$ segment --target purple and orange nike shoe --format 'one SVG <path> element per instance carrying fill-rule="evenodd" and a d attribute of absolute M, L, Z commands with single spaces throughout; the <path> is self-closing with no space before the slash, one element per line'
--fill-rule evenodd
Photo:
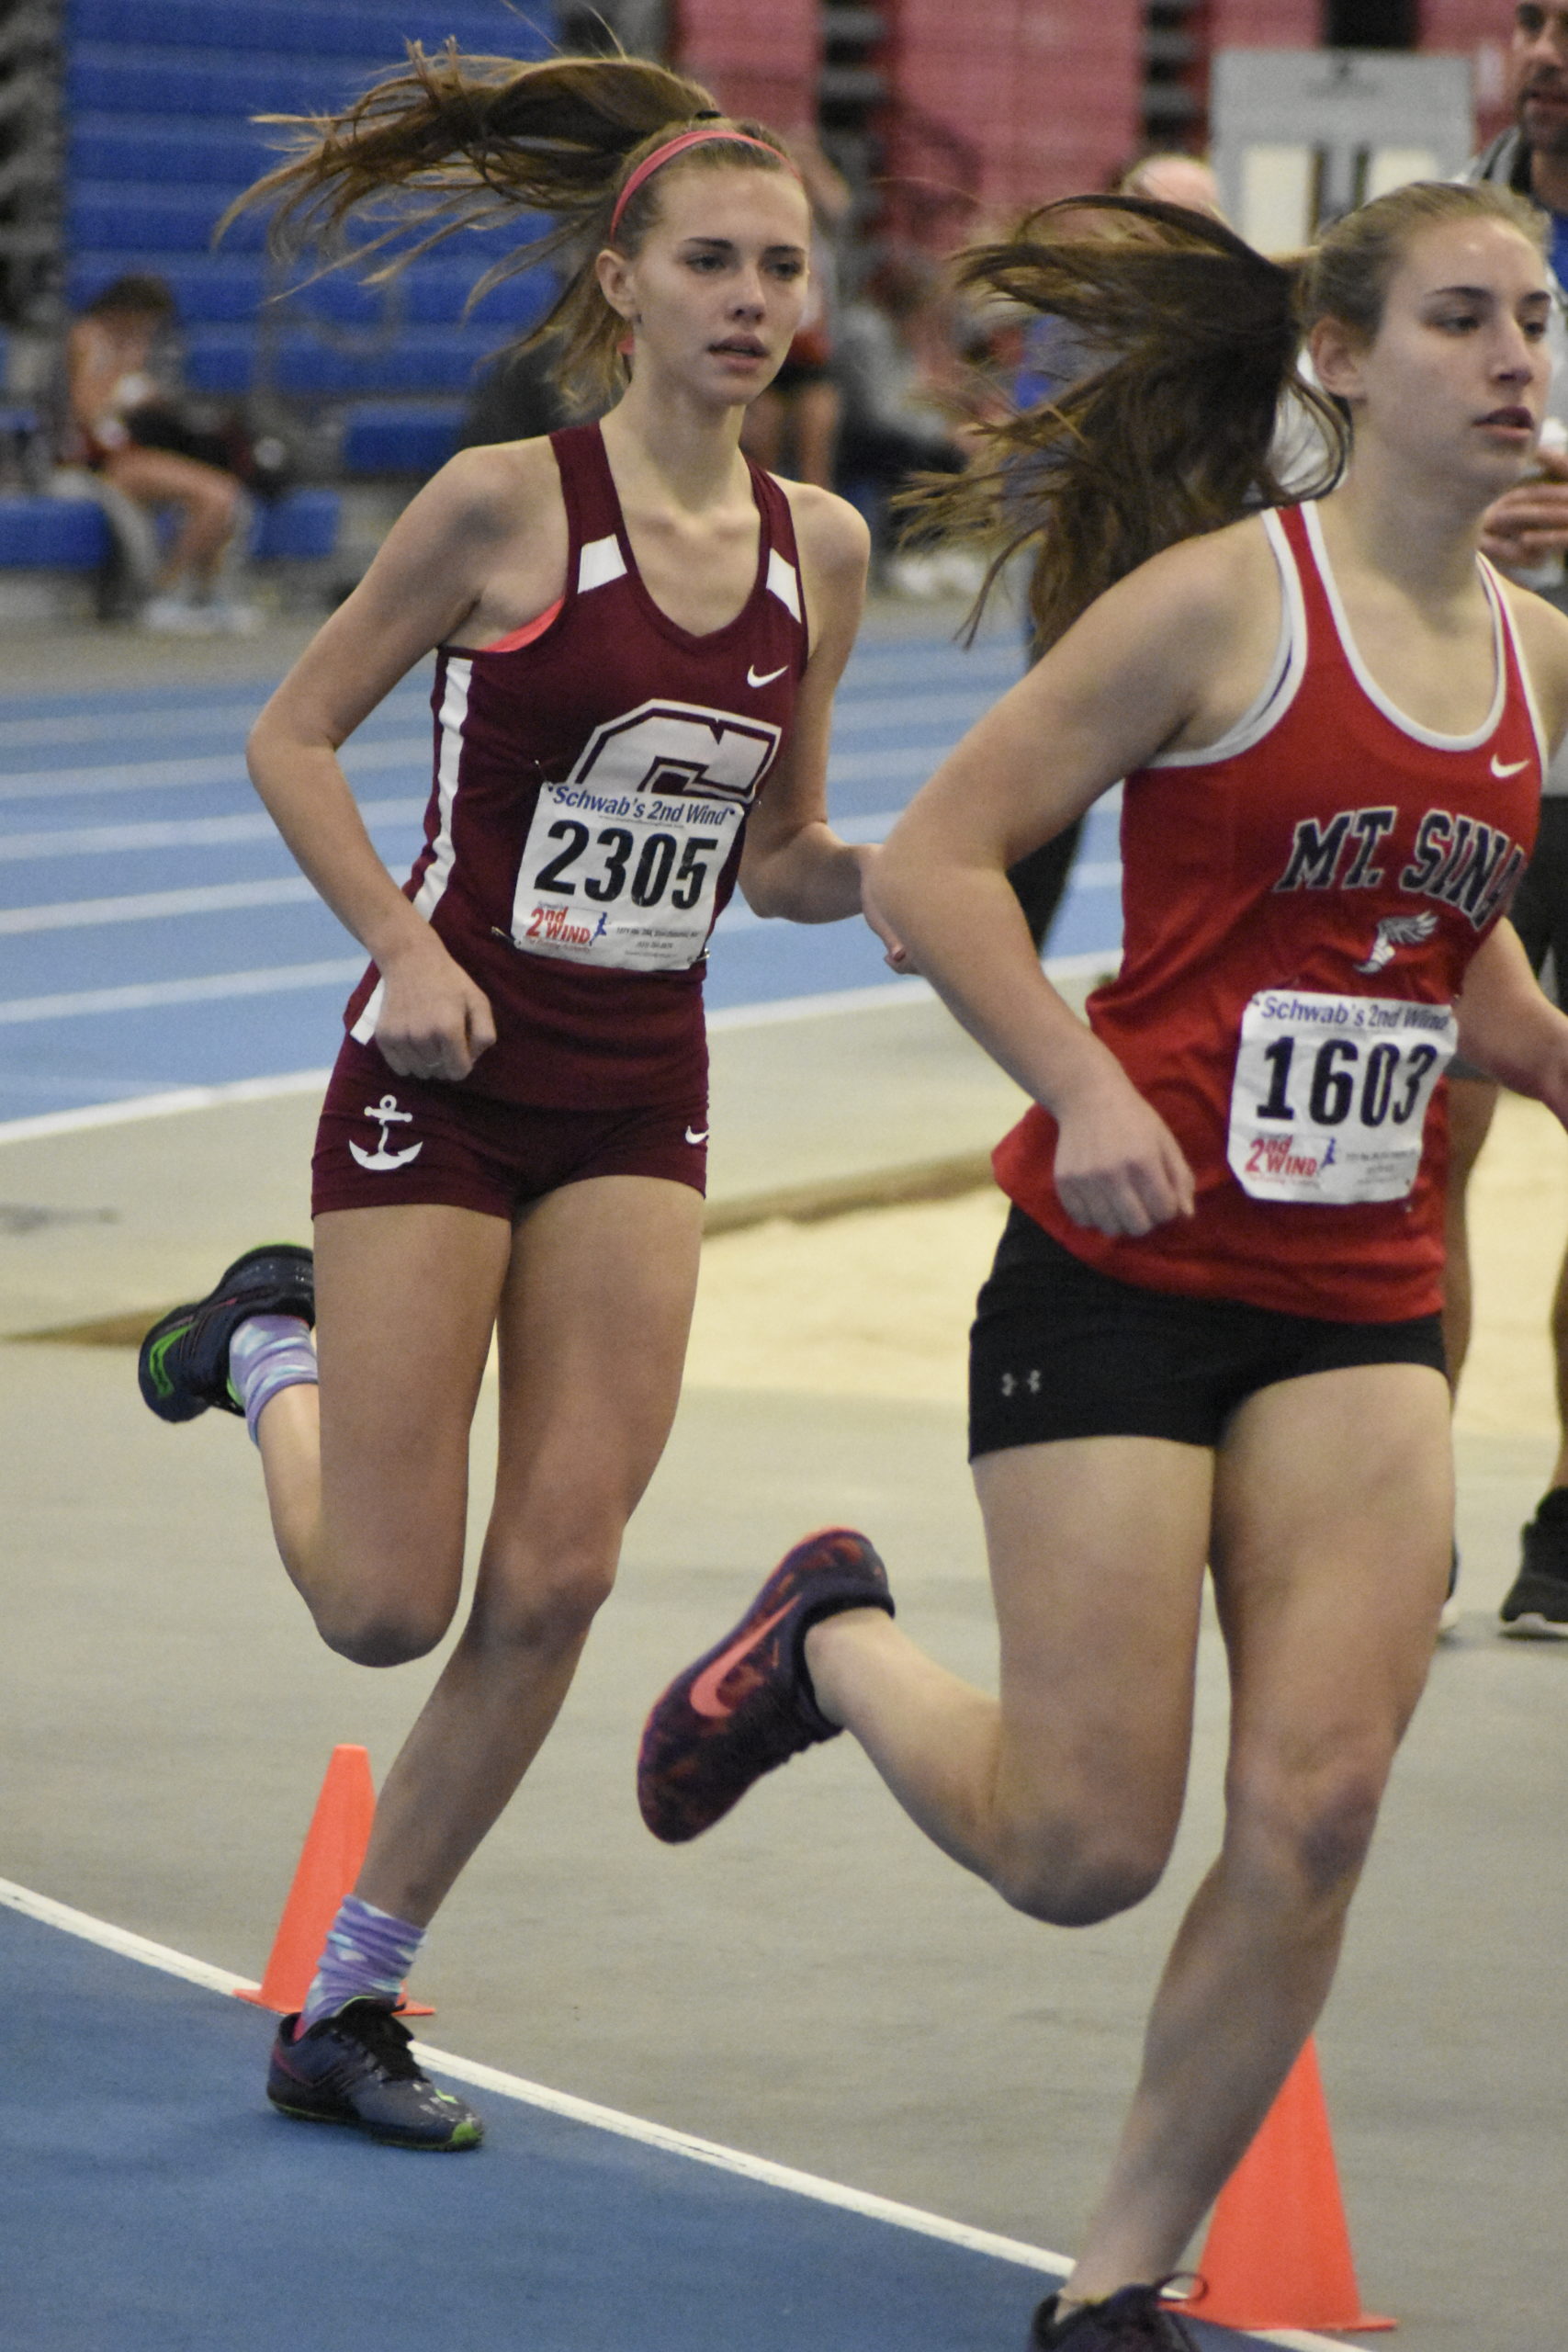
<path fill-rule="evenodd" d="M 637 1793 L 642 1817 L 654 1836 L 670 1844 L 692 1839 L 722 1817 L 755 1781 L 801 1750 L 838 1736 L 839 1729 L 818 1708 L 805 1660 L 804 1643 L 808 1627 L 829 1615 L 868 1606 L 895 1613 L 885 1568 L 867 1538 L 850 1529 L 829 1529 L 797 1544 L 766 1579 L 744 1617 L 721 1640 L 670 1685 L 649 1715 L 638 1754 Z"/>

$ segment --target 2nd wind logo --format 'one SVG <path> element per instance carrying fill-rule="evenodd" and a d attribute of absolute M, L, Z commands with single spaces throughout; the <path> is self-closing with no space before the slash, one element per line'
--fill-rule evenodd
<path fill-rule="evenodd" d="M 1255 1135 L 1249 1146 L 1245 1174 L 1277 1181 L 1314 1181 L 1334 1165 L 1337 1156 L 1335 1138 L 1329 1137 L 1319 1150 L 1300 1147 L 1294 1135 Z"/>

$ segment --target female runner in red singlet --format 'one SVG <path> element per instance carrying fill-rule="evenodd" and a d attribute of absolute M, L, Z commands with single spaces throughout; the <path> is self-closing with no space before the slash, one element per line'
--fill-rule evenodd
<path fill-rule="evenodd" d="M 1453 1047 L 1568 1119 L 1568 1023 L 1538 990 L 1504 911 L 1531 841 L 1541 763 L 1568 723 L 1568 622 L 1479 560 L 1480 515 L 1529 466 L 1547 383 L 1549 289 L 1536 215 L 1489 190 L 1413 187 L 1340 221 L 1300 265 L 1267 263 L 1217 224 L 1162 205 L 1108 205 L 1104 238 L 1066 234 L 1049 208 L 1008 245 L 972 256 L 970 277 L 1068 319 L 1107 358 L 1056 413 L 1003 428 L 1000 463 L 947 503 L 1015 537 L 1041 529 L 1034 596 L 1047 656 L 962 743 L 898 823 L 876 871 L 874 896 L 920 969 L 1036 1103 L 996 1159 L 1014 1207 L 972 1337 L 972 1449 L 1001 1631 L 1000 1701 L 959 1683 L 897 1630 L 870 1544 L 841 1530 L 798 1547 L 725 1643 L 670 1687 L 645 1735 L 640 1794 L 656 1835 L 691 1837 L 788 1753 L 847 1726 L 919 1826 L 1019 1909 L 1061 1926 L 1095 1923 L 1141 1900 L 1170 1855 L 1188 1769 L 1201 1577 L 1212 1563 L 1234 1702 L 1223 1849 L 1187 1914 L 1153 2007 L 1135 2099 L 1071 2280 L 1035 2314 L 1032 2344 L 1083 2352 L 1193 2344 L 1159 2289 L 1265 2113 L 1325 2001 L 1388 1771 L 1427 1675 L 1448 1566 L 1453 1501 L 1440 1334 L 1442 1108 L 1432 1093 Z M 1124 960 L 1080 1023 L 1043 978 L 1005 873 L 1123 777 Z M 1318 380 L 1350 427 L 1344 471 L 1318 502 L 1235 520 L 1285 496 L 1272 466 L 1280 397 L 1316 401 L 1293 373 L 1303 329 Z"/>
<path fill-rule="evenodd" d="M 370 1666 L 417 1658 L 441 1640 L 460 1596 L 469 1427 L 493 1331 L 501 1348 L 500 1446 L 495 1498 L 467 1627 L 382 1790 L 365 1868 L 333 1929 L 304 2012 L 279 2030 L 267 2090 L 279 2108 L 422 2147 L 472 2145 L 477 2120 L 423 2077 L 390 2008 L 424 1928 L 549 1732 L 674 1412 L 697 1271 L 708 1114 L 701 983 L 707 937 L 738 878 L 758 912 L 816 923 L 859 914 L 868 851 L 839 842 L 824 820 L 829 703 L 858 624 L 867 533 L 845 503 L 751 469 L 738 446 L 744 408 L 784 361 L 806 301 L 809 210 L 795 168 L 772 132 L 720 118 L 700 86 L 625 57 L 514 65 L 412 51 L 410 70 L 325 123 L 249 196 L 329 228 L 395 190 L 435 234 L 520 209 L 555 216 L 513 267 L 569 253 L 577 262 L 549 317 L 569 383 L 614 404 L 602 424 L 459 455 L 412 502 L 361 583 L 274 695 L 250 739 L 253 778 L 302 867 L 373 957 L 328 1094 L 315 1156 L 316 1261 L 291 1247 L 249 1251 L 204 1300 L 172 1311 L 147 1337 L 140 1368 L 147 1404 L 171 1421 L 226 1404 L 251 1421 L 282 1558 L 330 1647 Z M 424 848 L 404 889 L 375 855 L 335 756 L 344 739 L 433 647 L 437 761 Z M 307 1329 L 319 1303 L 320 1388 Z"/>

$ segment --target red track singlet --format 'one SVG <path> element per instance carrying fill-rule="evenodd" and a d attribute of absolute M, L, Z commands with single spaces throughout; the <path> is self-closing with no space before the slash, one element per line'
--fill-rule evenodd
<path fill-rule="evenodd" d="M 769 475 L 750 468 L 761 527 L 756 581 L 742 611 L 721 630 L 694 636 L 657 607 L 638 574 L 597 424 L 552 435 L 570 535 L 565 594 L 552 613 L 485 650 L 439 649 L 434 685 L 435 775 L 422 852 L 404 890 L 492 1004 L 499 1037 L 463 1084 L 480 1095 L 540 1106 L 594 1110 L 701 1101 L 706 1071 L 701 987 L 708 936 L 735 886 L 746 816 L 786 736 L 808 650 L 798 560 L 787 498 Z M 361 1044 L 372 1041 L 381 995 L 373 965 L 350 999 L 344 1023 Z"/>
<path fill-rule="evenodd" d="M 1544 755 L 1539 723 L 1504 598 L 1486 565 L 1481 571 L 1495 618 L 1496 692 L 1483 726 L 1463 738 L 1437 734 L 1403 716 L 1372 680 L 1357 653 L 1325 554 L 1319 518 L 1312 505 L 1265 514 L 1284 591 L 1280 652 L 1271 686 L 1223 741 L 1200 752 L 1168 755 L 1125 780 L 1122 816 L 1124 947 L 1119 977 L 1089 1000 L 1089 1023 L 1175 1134 L 1197 1178 L 1197 1214 L 1139 1238 L 1107 1238 L 1067 1218 L 1052 1182 L 1055 1122 L 1035 1106 L 997 1148 L 995 1172 L 1009 1196 L 1077 1258 L 1133 1285 L 1349 1322 L 1398 1320 L 1441 1306 L 1445 1106 L 1431 1098 L 1456 1042 L 1450 1009 L 1470 959 L 1507 906 L 1534 840 Z"/>

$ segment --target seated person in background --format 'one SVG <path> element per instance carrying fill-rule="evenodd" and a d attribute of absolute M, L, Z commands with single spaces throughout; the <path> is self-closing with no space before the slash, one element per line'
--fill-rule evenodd
<path fill-rule="evenodd" d="M 242 484 L 235 472 L 210 458 L 224 452 L 221 440 L 201 436 L 202 456 L 189 454 L 197 436 L 182 422 L 158 347 L 175 323 L 175 305 L 171 289 L 156 277 L 135 275 L 118 278 L 92 299 L 69 332 L 65 355 L 66 420 L 62 462 L 87 467 L 139 507 L 177 509 L 178 527 L 139 617 L 141 627 L 170 634 L 245 633 L 256 624 L 254 610 L 222 598 L 217 592 L 219 571 L 241 514 Z"/>

